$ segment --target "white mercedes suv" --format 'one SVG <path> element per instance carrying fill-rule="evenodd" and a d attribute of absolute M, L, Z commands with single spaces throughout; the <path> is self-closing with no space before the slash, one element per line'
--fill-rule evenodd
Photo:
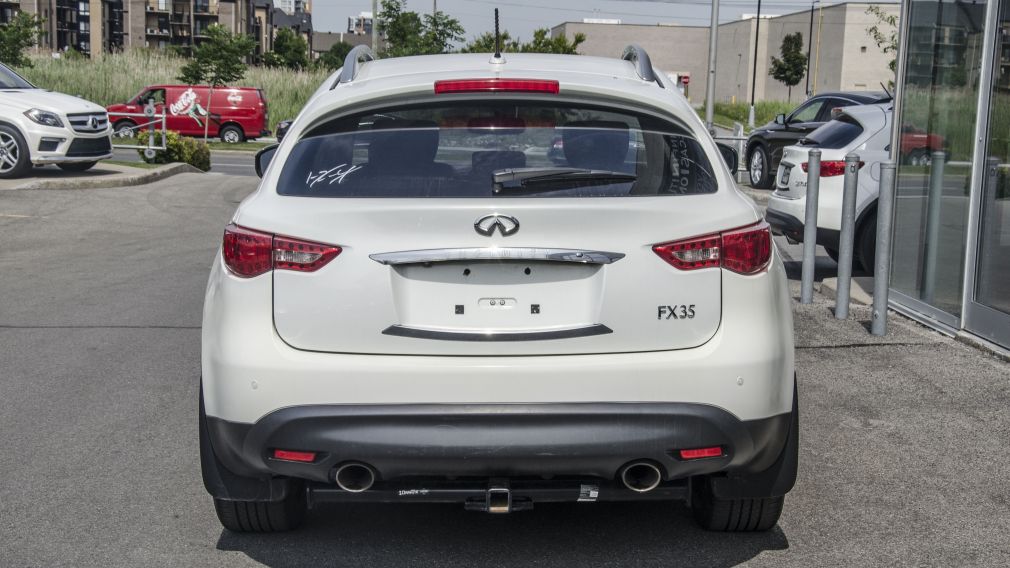
<path fill-rule="evenodd" d="M 4 65 L 0 63 L 0 180 L 21 177 L 28 173 L 34 165 L 55 164 L 66 171 L 86 171 L 100 160 L 112 157 L 111 134 L 107 113 L 103 107 L 80 98 L 37 88 Z"/>
<path fill-rule="evenodd" d="M 458 502 L 468 509 L 499 513 L 529 509 L 537 502 L 687 500 L 703 528 L 725 531 L 766 530 L 775 524 L 796 478 L 798 438 L 791 303 L 782 263 L 756 205 L 737 189 L 716 145 L 687 102 L 636 46 L 619 59 L 528 54 L 423 56 L 375 61 L 361 46 L 310 100 L 280 145 L 256 156 L 262 182 L 234 213 L 209 278 L 204 307 L 200 420 L 202 474 L 224 528 L 236 531 L 274 531 L 296 527 L 309 505 L 322 502 Z M 557 135 L 563 140 L 563 157 L 547 158 Z"/>

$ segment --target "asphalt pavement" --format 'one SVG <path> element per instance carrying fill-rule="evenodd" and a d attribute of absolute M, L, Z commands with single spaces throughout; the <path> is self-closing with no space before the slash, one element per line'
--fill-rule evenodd
<path fill-rule="evenodd" d="M 254 152 L 242 151 L 215 151 L 211 150 L 211 173 L 238 176 L 244 176 L 255 177 Z M 137 150 L 132 149 L 114 149 L 114 160 L 132 162 L 142 162 Z"/>
<path fill-rule="evenodd" d="M 0 567 L 272 566 L 277 568 L 316 566 L 702 566 L 912 566 L 1010 566 L 1010 475 L 1006 457 L 1010 451 L 1010 372 L 1006 363 L 894 315 L 889 336 L 882 340 L 867 334 L 869 310 L 854 307 L 852 320 L 835 321 L 826 300 L 795 309 L 801 419 L 800 476 L 778 528 L 763 534 L 709 534 L 696 528 L 684 504 L 588 504 L 538 505 L 534 511 L 498 516 L 467 512 L 456 506 L 402 505 L 323 505 L 312 511 L 306 528 L 290 534 L 238 535 L 221 530 L 200 479 L 196 424 L 200 360 L 200 320 L 205 281 L 223 229 L 239 200 L 256 186 L 248 177 L 186 174 L 141 187 L 85 190 L 7 191 L 0 193 L 0 454 Z"/>

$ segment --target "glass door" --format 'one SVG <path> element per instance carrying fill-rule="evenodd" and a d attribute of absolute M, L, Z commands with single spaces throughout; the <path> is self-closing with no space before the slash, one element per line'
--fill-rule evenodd
<path fill-rule="evenodd" d="M 1010 0 L 1002 0 L 998 11 L 991 83 L 989 92 L 988 131 L 985 147 L 986 160 L 979 198 L 976 260 L 972 295 L 965 311 L 965 328 L 996 343 L 1010 347 Z"/>

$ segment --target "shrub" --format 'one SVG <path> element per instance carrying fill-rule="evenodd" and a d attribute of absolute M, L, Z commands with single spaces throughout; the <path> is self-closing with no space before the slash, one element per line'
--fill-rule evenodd
<path fill-rule="evenodd" d="M 755 126 L 761 126 L 773 120 L 777 114 L 788 114 L 801 104 L 782 101 L 758 101 L 755 105 Z M 734 103 L 722 102 L 715 102 L 714 109 L 715 113 L 746 125 L 749 113 L 749 103 L 741 102 Z"/>
<path fill-rule="evenodd" d="M 142 150 L 137 151 L 146 163 L 163 164 L 179 162 L 191 165 L 203 171 L 209 171 L 211 167 L 209 146 L 201 140 L 194 138 L 182 136 L 173 131 L 167 131 L 166 150 L 157 152 L 153 158 L 147 158 Z M 137 137 L 137 145 L 147 145 L 151 134 L 147 131 L 140 131 Z M 154 145 L 161 145 L 161 131 L 154 131 Z"/>

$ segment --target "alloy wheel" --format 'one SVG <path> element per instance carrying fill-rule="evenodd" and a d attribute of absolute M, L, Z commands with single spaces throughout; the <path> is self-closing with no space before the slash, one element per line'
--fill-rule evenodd
<path fill-rule="evenodd" d="M 764 164 L 763 155 L 760 150 L 755 150 L 752 154 L 750 162 L 750 175 L 752 184 L 759 183 L 763 176 Z"/>
<path fill-rule="evenodd" d="M 20 157 L 18 144 L 14 137 L 9 134 L 4 132 L 0 132 L 0 173 L 7 173 L 13 170 L 17 165 Z"/>

